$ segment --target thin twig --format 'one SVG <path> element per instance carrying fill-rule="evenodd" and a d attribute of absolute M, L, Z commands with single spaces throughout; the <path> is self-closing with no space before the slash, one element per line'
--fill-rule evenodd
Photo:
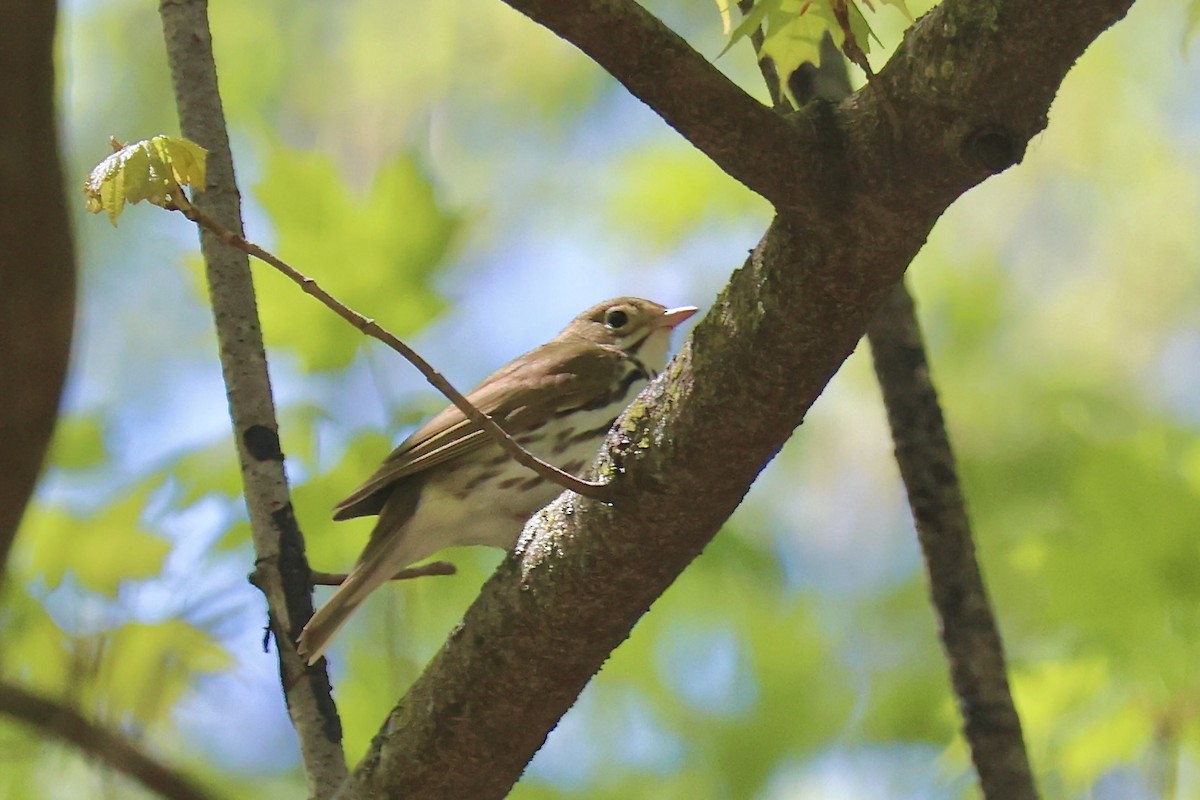
<path fill-rule="evenodd" d="M 473 423 L 482 429 L 517 462 L 542 477 L 582 496 L 602 501 L 609 499 L 610 489 L 607 484 L 583 480 L 537 457 L 521 446 L 493 419 L 475 406 L 421 356 L 396 336 L 369 318 L 352 309 L 328 293 L 314 280 L 264 249 L 220 224 L 191 204 L 181 190 L 174 194 L 175 208 L 192 221 L 210 231 L 226 243 L 274 267 L 308 293 L 363 333 L 384 343 L 407 359 L 425 378 L 428 382 L 448 399 Z"/>
<path fill-rule="evenodd" d="M 159 762 L 136 746 L 118 732 L 93 722 L 74 709 L 63 704 L 37 695 L 8 682 L 0 682 L 0 712 L 24 723 L 44 734 L 64 741 L 140 783 L 148 790 L 170 800 L 213 800 L 215 796 L 184 774 Z"/>
<path fill-rule="evenodd" d="M 403 580 L 429 576 L 444 576 L 456 574 L 456 567 L 452 563 L 443 561 L 435 561 L 415 567 L 405 568 L 396 573 L 390 580 Z M 311 574 L 310 581 L 312 585 L 333 586 L 340 586 L 348 577 L 348 573 L 328 573 L 313 570 Z"/>

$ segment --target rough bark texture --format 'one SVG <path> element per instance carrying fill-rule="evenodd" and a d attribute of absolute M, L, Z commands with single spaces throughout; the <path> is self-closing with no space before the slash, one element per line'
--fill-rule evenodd
<path fill-rule="evenodd" d="M 296 729 L 311 797 L 331 797 L 346 775 L 339 719 L 331 698 L 328 677 L 323 666 L 309 669 L 295 652 L 294 641 L 312 612 L 311 590 L 303 540 L 291 506 L 249 264 L 246 254 L 221 242 L 216 235 L 203 230 L 201 241 L 222 364 L 257 559 L 253 580 L 267 598 L 271 628 L 278 651 L 281 681 L 292 722 Z M 242 234 L 240 202 L 218 88 L 205 0 L 167 0 L 159 6 L 183 135 L 209 150 L 207 190 L 195 196 L 195 206 L 230 230 Z"/>
<path fill-rule="evenodd" d="M 56 5 L 52 0 L 14 0 L 5 7 L 0 33 L 0 155 L 0 288 L 0 464 L 4 464 L 4 478 L 0 483 L 0 582 L 22 514 L 34 487 L 55 422 L 69 354 L 75 307 L 75 264 L 56 132 L 53 57 Z"/>
<path fill-rule="evenodd" d="M 786 136 L 769 109 L 753 107 L 700 57 L 633 3 L 620 0 L 509 0 L 509 4 L 578 45 L 732 175 L 775 202 L 781 213 L 667 371 L 629 411 L 602 461 L 602 471 L 613 476 L 616 498 L 611 506 L 566 495 L 532 521 L 525 532 L 533 539 L 491 578 L 459 627 L 388 719 L 341 795 L 359 797 L 502 798 L 560 716 L 649 606 L 711 539 L 863 334 L 869 321 L 950 202 L 989 175 L 1021 160 L 1027 141 L 1046 125 L 1047 110 L 1062 77 L 1091 41 L 1123 15 L 1133 0 L 1070 0 L 1055 4 L 1052 14 L 1037 0 L 949 0 L 916 23 L 878 78 L 899 119 L 891 126 L 874 91 L 867 89 L 835 107 L 823 106 L 790 117 Z"/>
<path fill-rule="evenodd" d="M 886 405 L 898 463 L 905 484 L 927 570 L 931 595 L 940 623 L 939 630 L 963 720 L 963 729 L 979 778 L 983 796 L 989 800 L 1035 800 L 1037 795 L 1022 735 L 1021 724 L 1012 700 L 1001 639 L 977 560 L 964 498 L 958 482 L 955 460 L 925 354 L 924 344 L 911 296 L 902 282 L 895 287 L 867 330 L 876 371 Z"/>

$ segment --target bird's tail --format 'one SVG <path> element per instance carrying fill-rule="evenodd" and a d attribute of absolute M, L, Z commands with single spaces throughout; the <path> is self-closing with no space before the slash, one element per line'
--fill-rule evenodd
<path fill-rule="evenodd" d="M 373 590 L 389 580 L 397 570 L 379 558 L 372 563 L 360 561 L 330 598 L 312 617 L 301 632 L 297 645 L 298 654 L 311 666 L 324 654 L 334 636 L 346 623 L 352 614 Z"/>
<path fill-rule="evenodd" d="M 392 491 L 383 505 L 367 546 L 347 577 L 322 608 L 314 614 L 302 631 L 297 644 L 297 651 L 311 666 L 322 656 L 334 636 L 345 624 L 351 615 L 373 590 L 390 580 L 401 569 L 430 554 L 406 533 L 406 524 L 414 514 L 419 496 L 420 482 L 411 482 L 405 489 Z"/>

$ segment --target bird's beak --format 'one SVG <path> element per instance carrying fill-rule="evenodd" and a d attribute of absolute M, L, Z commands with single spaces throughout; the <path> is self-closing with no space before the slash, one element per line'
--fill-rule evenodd
<path fill-rule="evenodd" d="M 658 321 L 658 327 L 672 329 L 691 317 L 699 310 L 694 306 L 683 306 L 666 310 Z"/>

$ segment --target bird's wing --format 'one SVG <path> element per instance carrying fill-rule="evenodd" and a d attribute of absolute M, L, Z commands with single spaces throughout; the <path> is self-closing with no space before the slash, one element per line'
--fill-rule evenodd
<path fill-rule="evenodd" d="M 554 340 L 495 372 L 467 395 L 472 404 L 493 418 L 511 435 L 538 427 L 557 412 L 582 406 L 602 395 L 610 385 L 616 362 L 624 358 L 618 349 L 593 344 L 587 347 L 572 347 L 576 352 L 564 356 L 568 343 Z M 450 405 L 423 425 L 396 448 L 361 486 L 335 507 L 334 520 L 379 513 L 392 485 L 396 482 L 488 444 L 492 437 L 468 419 L 456 406 Z"/>

